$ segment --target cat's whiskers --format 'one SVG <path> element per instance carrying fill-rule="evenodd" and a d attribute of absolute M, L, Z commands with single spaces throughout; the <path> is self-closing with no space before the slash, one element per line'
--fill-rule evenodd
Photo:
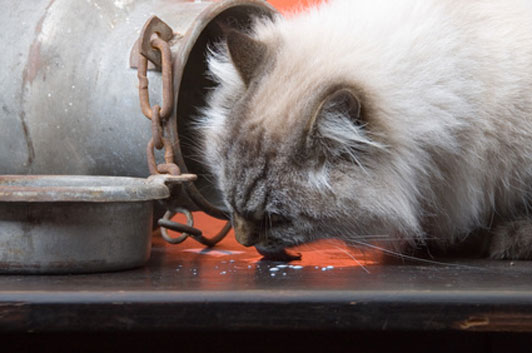
<path fill-rule="evenodd" d="M 324 240 L 332 244 L 331 245 L 331 246 L 346 254 L 347 255 L 360 267 L 368 274 L 370 274 L 370 271 L 357 259 L 356 259 L 354 255 L 350 253 L 346 250 L 334 244 L 340 242 L 339 240 L 331 239 L 326 239 Z M 312 250 L 320 251 L 324 249 L 316 247 L 311 244 L 305 244 L 300 247 L 306 247 Z"/>
<path fill-rule="evenodd" d="M 337 246 L 334 246 L 334 247 L 347 255 L 357 263 L 359 267 L 360 267 L 368 274 L 370 274 L 370 271 L 352 254 L 346 250 L 341 248 Z"/>
<path fill-rule="evenodd" d="M 407 260 L 411 260 L 424 263 L 437 265 L 448 266 L 463 268 L 480 269 L 480 268 L 474 266 L 459 264 L 449 263 L 432 260 L 424 259 L 419 257 L 407 255 L 394 251 L 381 247 L 360 241 L 354 240 L 350 240 L 359 245 L 369 248 L 381 251 L 391 256 Z"/>

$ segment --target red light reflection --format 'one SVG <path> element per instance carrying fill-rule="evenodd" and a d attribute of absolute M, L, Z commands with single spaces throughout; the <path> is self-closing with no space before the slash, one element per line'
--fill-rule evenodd
<path fill-rule="evenodd" d="M 375 251 L 358 249 L 349 247 L 339 240 L 322 240 L 290 249 L 291 252 L 301 253 L 302 257 L 300 260 L 290 262 L 291 265 L 312 266 L 343 268 L 349 267 L 368 266 L 379 262 L 381 255 Z M 262 260 L 262 256 L 253 247 L 247 248 L 239 244 L 235 239 L 233 230 L 231 231 L 224 240 L 215 247 L 211 249 L 207 249 L 202 245 L 190 239 L 179 245 L 175 245 L 181 252 L 191 254 L 202 254 L 209 257 L 218 258 L 230 258 L 236 261 L 249 264 L 256 263 Z M 223 226 L 224 222 L 210 217 L 197 211 L 194 215 L 196 227 L 202 230 L 207 237 L 214 235 Z M 173 219 L 181 223 L 185 221 L 184 216 L 177 216 Z M 169 232 L 170 236 L 177 236 L 177 233 Z"/>

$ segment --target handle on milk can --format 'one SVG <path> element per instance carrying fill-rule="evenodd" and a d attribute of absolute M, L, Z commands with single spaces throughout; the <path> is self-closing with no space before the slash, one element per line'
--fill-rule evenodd
<path fill-rule="evenodd" d="M 161 226 L 161 235 L 166 241 L 172 244 L 177 244 L 183 242 L 187 237 L 191 237 L 202 244 L 211 247 L 215 245 L 225 237 L 231 228 L 231 224 L 228 221 L 217 235 L 210 239 L 203 236 L 202 231 L 193 227 L 194 223 L 192 214 L 189 210 L 182 208 L 175 208 L 171 211 L 167 211 L 163 217 L 158 221 L 158 225 Z M 188 220 L 186 225 L 169 220 L 179 213 L 184 214 Z M 173 238 L 168 235 L 167 229 L 183 233 L 179 237 Z"/>
<path fill-rule="evenodd" d="M 195 174 L 182 174 L 174 159 L 174 153 L 171 141 L 164 137 L 169 135 L 169 127 L 167 123 L 173 109 L 174 90 L 173 86 L 172 57 L 169 42 L 175 35 L 171 27 L 154 15 L 148 19 L 141 32 L 137 43 L 138 51 L 137 74 L 139 82 L 139 97 L 142 112 L 151 122 L 152 137 L 147 146 L 147 160 L 152 180 L 163 180 L 166 186 L 171 190 L 173 181 L 179 184 L 186 182 L 193 182 L 196 178 Z M 192 213 L 187 209 L 170 207 L 158 224 L 161 228 L 161 235 L 169 243 L 178 244 L 190 237 L 203 244 L 210 247 L 214 246 L 226 236 L 231 228 L 230 222 L 226 223 L 222 230 L 211 239 L 204 237 L 201 230 L 193 227 L 194 222 Z M 163 92 L 162 106 L 150 104 L 147 78 L 148 60 L 162 71 Z M 187 219 L 187 225 L 182 224 L 169 220 L 178 213 L 183 213 Z M 155 149 L 159 150 L 164 149 L 164 163 L 156 164 Z M 182 234 L 175 238 L 169 237 L 167 229 L 177 231 Z M 166 175 L 162 179 L 156 177 L 160 175 Z"/>

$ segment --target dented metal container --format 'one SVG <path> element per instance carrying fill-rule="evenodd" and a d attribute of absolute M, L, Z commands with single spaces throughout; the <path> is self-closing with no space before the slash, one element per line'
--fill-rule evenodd
<path fill-rule="evenodd" d="M 210 182 L 207 173 L 194 159 L 194 136 L 190 128 L 190 119 L 204 103 L 205 92 L 214 84 L 205 75 L 206 66 L 205 59 L 207 45 L 223 40 L 220 24 L 246 29 L 253 16 L 273 16 L 276 12 L 266 1 L 254 0 L 199 1 L 179 0 L 48 0 L 16 1 L 1 0 L 0 25 L 2 29 L 2 54 L 0 58 L 0 80 L 2 86 L 0 100 L 0 174 L 78 174 L 146 177 L 149 173 L 146 161 L 146 145 L 151 136 L 150 122 L 140 113 L 136 67 L 137 52 L 134 45 L 149 16 L 156 15 L 169 25 L 175 33 L 171 43 L 173 63 L 174 102 L 169 124 L 172 128 L 170 138 L 181 172 L 198 174 L 197 183 L 186 183 L 184 191 L 172 196 L 176 204 L 195 210 L 201 209 L 218 218 L 226 217 L 218 192 Z M 149 93 L 155 103 L 161 95 L 161 79 L 159 71 L 150 71 Z"/>
<path fill-rule="evenodd" d="M 0 273 L 70 273 L 111 271 L 141 266 L 149 259 L 151 247 L 152 216 L 154 201 L 168 198 L 169 190 L 163 181 L 155 179 L 149 180 L 137 178 L 85 176 L 33 176 L 7 175 L 0 177 Z"/>

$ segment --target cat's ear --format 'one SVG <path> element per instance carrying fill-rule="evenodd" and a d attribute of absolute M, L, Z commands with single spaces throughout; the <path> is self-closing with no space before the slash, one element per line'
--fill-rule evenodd
<path fill-rule="evenodd" d="M 267 48 L 265 44 L 237 30 L 231 30 L 227 32 L 226 40 L 228 49 L 232 61 L 239 73 L 245 84 L 248 85 L 257 72 L 262 63 L 267 50 Z"/>
<path fill-rule="evenodd" d="M 322 105 L 320 114 L 332 114 L 341 115 L 350 119 L 355 123 L 360 123 L 362 107 L 359 97 L 355 93 L 348 89 L 339 89 L 328 96 L 324 101 Z"/>
<path fill-rule="evenodd" d="M 358 96 L 351 90 L 346 88 L 342 88 L 334 91 L 325 97 L 320 103 L 312 118 L 309 122 L 308 129 L 310 133 L 319 133 L 320 127 L 330 123 L 338 123 L 338 120 L 349 121 L 354 124 L 362 124 L 361 116 L 362 108 L 361 102 Z"/>
<path fill-rule="evenodd" d="M 362 114 L 363 109 L 360 98 L 353 90 L 346 88 L 342 88 L 332 92 L 321 101 L 309 122 L 307 128 L 306 146 L 315 152 L 320 152 L 326 156 L 334 156 L 349 155 L 353 156 L 354 151 L 364 149 L 369 145 L 375 145 L 375 143 L 369 140 L 365 130 L 365 124 Z"/>

